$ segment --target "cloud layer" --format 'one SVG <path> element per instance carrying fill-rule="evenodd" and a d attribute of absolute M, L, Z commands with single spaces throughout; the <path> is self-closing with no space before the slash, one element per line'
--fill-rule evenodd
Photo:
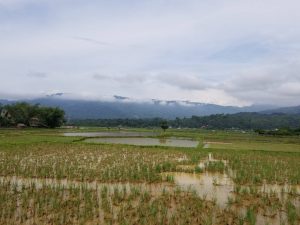
<path fill-rule="evenodd" d="M 228 105 L 264 104 L 293 105 L 299 104 L 300 90 L 300 31 L 297 27 L 300 21 L 300 2 L 296 0 L 281 1 L 277 0 L 247 0 L 243 1 L 233 0 L 215 0 L 209 1 L 187 0 L 163 0 L 143 1 L 131 0 L 125 1 L 117 0 L 107 1 L 85 0 L 0 0 L 0 98 L 10 98 L 37 97 L 57 92 L 66 93 L 71 97 L 85 99 L 101 99 L 116 95 L 126 96 L 137 99 L 176 99 Z"/>

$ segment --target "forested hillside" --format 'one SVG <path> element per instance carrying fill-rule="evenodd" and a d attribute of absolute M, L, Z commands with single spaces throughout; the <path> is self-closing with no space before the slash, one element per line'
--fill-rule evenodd
<path fill-rule="evenodd" d="M 193 116 L 190 118 L 177 118 L 173 120 L 168 120 L 169 125 L 175 128 L 197 128 L 220 129 L 229 129 L 233 128 L 240 129 L 274 129 L 283 127 L 296 128 L 300 127 L 300 114 L 287 115 L 289 114 L 272 114 L 250 113 L 238 113 L 236 114 L 218 114 L 207 116 Z M 98 126 L 111 127 L 123 126 L 126 127 L 159 127 L 162 120 L 163 119 L 157 118 L 151 119 L 106 119 L 90 120 L 92 119 L 84 120 L 73 120 L 72 122 L 78 125 Z"/>
<path fill-rule="evenodd" d="M 273 109 L 275 106 L 270 106 L 256 105 L 244 107 L 230 106 L 224 106 L 213 104 L 206 104 L 194 102 L 182 101 L 164 101 L 152 99 L 151 101 L 145 102 L 138 102 L 131 99 L 123 99 L 126 97 L 116 96 L 114 101 L 101 101 L 79 100 L 72 100 L 60 98 L 50 97 L 29 100 L 25 101 L 31 104 L 40 104 L 41 106 L 54 107 L 58 107 L 64 110 L 68 119 L 120 119 L 118 118 L 127 119 L 127 118 L 134 119 L 154 118 L 157 117 L 168 119 L 174 119 L 177 117 L 181 118 L 186 117 L 190 117 L 194 115 L 199 116 L 205 116 L 215 114 L 229 114 L 241 112 L 256 112 L 268 109 Z M 4 104 L 12 104 L 16 102 L 10 101 L 0 100 Z"/>

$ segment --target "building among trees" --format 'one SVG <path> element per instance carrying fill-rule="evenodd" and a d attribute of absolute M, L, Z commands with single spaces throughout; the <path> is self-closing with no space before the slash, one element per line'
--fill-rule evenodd
<path fill-rule="evenodd" d="M 0 126 L 3 127 L 45 127 L 52 128 L 59 127 L 63 124 L 65 120 L 64 115 L 65 117 L 65 112 L 61 109 L 57 107 L 47 107 L 41 106 L 37 104 L 33 105 L 23 102 L 19 102 L 21 103 L 17 103 L 9 105 L 3 105 L 5 106 L 0 105 Z"/>

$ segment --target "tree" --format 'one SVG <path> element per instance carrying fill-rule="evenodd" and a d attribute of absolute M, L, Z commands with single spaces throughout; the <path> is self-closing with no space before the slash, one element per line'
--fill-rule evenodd
<path fill-rule="evenodd" d="M 164 131 L 165 132 L 169 127 L 168 122 L 165 120 L 161 122 L 160 126 Z"/>
<path fill-rule="evenodd" d="M 32 117 L 36 116 L 41 108 L 39 108 L 39 105 L 35 104 L 36 105 L 31 105 L 25 102 L 20 102 L 10 105 L 6 105 L 5 108 L 9 113 L 11 115 L 12 119 L 16 124 L 21 123 L 25 124 L 25 125 L 29 126 L 29 122 Z"/>
<path fill-rule="evenodd" d="M 43 107 L 40 114 L 41 120 L 44 126 L 46 126 L 50 128 L 53 128 L 61 126 L 64 122 L 65 120 L 64 118 L 65 112 L 57 107 L 56 108 L 48 107 Z"/>
<path fill-rule="evenodd" d="M 40 127 L 46 127 L 53 128 L 61 126 L 65 120 L 64 118 L 65 112 L 59 108 L 49 107 L 43 107 L 37 104 L 33 105 L 24 102 L 20 102 L 10 105 L 0 106 L 1 114 L 0 122 L 0 126 L 8 127 L 9 126 L 13 126 L 20 123 L 27 126 Z M 6 113 L 2 113 L 4 109 Z"/>

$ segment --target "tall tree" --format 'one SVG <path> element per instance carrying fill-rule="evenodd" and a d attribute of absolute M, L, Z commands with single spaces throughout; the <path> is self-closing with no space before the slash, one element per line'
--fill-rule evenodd
<path fill-rule="evenodd" d="M 162 121 L 160 125 L 164 132 L 169 128 L 168 122 L 165 120 L 163 121 Z"/>
<path fill-rule="evenodd" d="M 64 121 L 65 112 L 57 107 L 56 108 L 48 107 L 44 107 L 41 112 L 41 117 L 44 125 L 50 128 L 53 128 L 61 126 L 65 120 Z"/>

